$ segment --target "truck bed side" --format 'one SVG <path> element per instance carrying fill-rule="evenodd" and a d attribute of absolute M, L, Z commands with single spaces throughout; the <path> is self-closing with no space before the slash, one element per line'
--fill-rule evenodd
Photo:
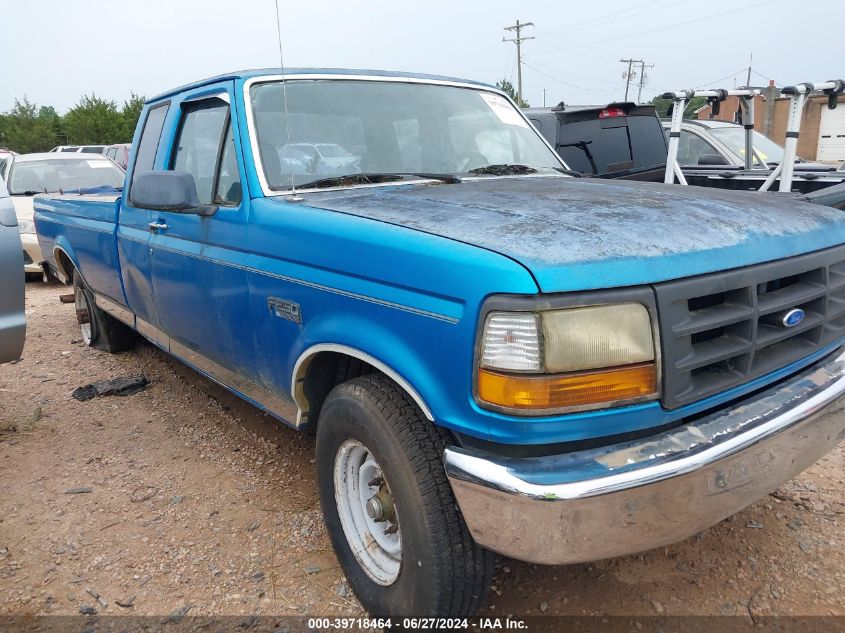
<path fill-rule="evenodd" d="M 34 199 L 35 219 L 40 243 L 45 259 L 61 279 L 68 281 L 71 266 L 79 271 L 91 289 L 125 305 L 116 242 L 116 222 L 120 195 L 104 195 L 39 195 Z"/>

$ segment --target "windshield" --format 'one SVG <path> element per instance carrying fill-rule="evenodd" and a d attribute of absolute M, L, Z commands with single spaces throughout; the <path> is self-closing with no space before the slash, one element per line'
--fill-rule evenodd
<path fill-rule="evenodd" d="M 123 186 L 124 172 L 114 163 L 106 158 L 74 159 L 53 158 L 40 160 L 13 162 L 8 182 L 10 194 L 28 195 L 44 192 L 50 193 L 105 186 L 118 188 Z"/>
<path fill-rule="evenodd" d="M 783 148 L 755 130 L 753 135 L 754 163 L 760 166 L 760 159 L 765 163 L 780 163 L 783 159 Z M 725 145 L 744 162 L 745 158 L 745 133 L 742 127 L 720 127 L 710 129 L 711 134 Z"/>
<path fill-rule="evenodd" d="M 290 190 L 292 180 L 297 186 L 323 178 L 365 173 L 431 173 L 461 176 L 472 170 L 492 165 L 519 164 L 528 166 L 542 173 L 552 173 L 563 168 L 560 161 L 511 103 L 496 93 L 460 87 L 385 81 L 338 80 L 289 80 L 287 84 L 287 118 L 282 83 L 276 82 L 259 84 L 250 88 L 259 153 L 267 182 L 272 190 Z"/>

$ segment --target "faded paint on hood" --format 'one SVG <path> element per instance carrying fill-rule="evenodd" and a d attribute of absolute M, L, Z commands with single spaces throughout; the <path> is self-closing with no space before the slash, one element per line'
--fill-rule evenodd
<path fill-rule="evenodd" d="M 572 291 L 643 284 L 723 270 L 788 257 L 845 243 L 845 215 L 839 210 L 798 201 L 791 196 L 625 181 L 610 181 L 554 177 L 482 178 L 457 184 L 403 185 L 306 194 L 304 204 L 390 223 L 464 242 L 503 254 L 523 264 L 535 276 L 542 291 Z"/>

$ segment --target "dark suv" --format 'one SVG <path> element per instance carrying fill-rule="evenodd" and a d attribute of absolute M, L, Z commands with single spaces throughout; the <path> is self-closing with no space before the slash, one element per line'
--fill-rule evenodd
<path fill-rule="evenodd" d="M 655 181 L 662 181 L 666 165 L 667 147 L 661 123 L 653 106 L 625 102 L 593 106 L 567 106 L 562 103 L 552 108 L 527 108 L 524 113 L 555 149 L 571 169 L 587 176 Z"/>

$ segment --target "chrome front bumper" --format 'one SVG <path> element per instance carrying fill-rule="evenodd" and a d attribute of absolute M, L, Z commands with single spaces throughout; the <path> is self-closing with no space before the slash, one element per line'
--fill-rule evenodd
<path fill-rule="evenodd" d="M 465 520 L 475 540 L 482 546 L 511 557 L 541 564 L 569 564 L 630 554 L 678 542 L 738 512 L 806 469 L 845 437 L 845 398 L 845 352 L 842 348 L 808 369 L 771 388 L 721 410 L 659 435 L 596 449 L 538 458 L 500 458 L 456 447 L 445 450 L 444 458 L 446 471 Z"/>

